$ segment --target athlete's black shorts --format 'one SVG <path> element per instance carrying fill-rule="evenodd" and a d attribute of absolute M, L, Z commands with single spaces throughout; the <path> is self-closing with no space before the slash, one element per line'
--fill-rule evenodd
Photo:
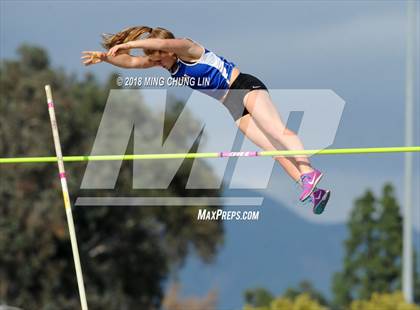
<path fill-rule="evenodd" d="M 248 92 L 253 90 L 262 89 L 268 90 L 264 83 L 254 76 L 249 74 L 244 73 L 240 73 L 230 87 L 227 95 L 223 103 L 229 111 L 235 121 L 250 112 L 244 107 L 243 99 Z"/>

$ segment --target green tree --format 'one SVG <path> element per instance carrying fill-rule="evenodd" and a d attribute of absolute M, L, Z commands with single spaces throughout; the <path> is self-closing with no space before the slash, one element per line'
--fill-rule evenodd
<path fill-rule="evenodd" d="M 298 296 L 303 294 L 307 294 L 312 300 L 316 300 L 320 305 L 328 306 L 328 302 L 326 298 L 324 297 L 322 293 L 315 288 L 310 281 L 306 280 L 300 282 L 297 288 L 288 288 L 282 296 L 293 300 Z"/>
<path fill-rule="evenodd" d="M 274 296 L 267 289 L 258 287 L 258 288 L 251 289 L 247 289 L 244 293 L 245 302 L 253 307 L 268 307 L 274 298 Z"/>
<path fill-rule="evenodd" d="M 310 300 L 316 301 L 317 304 L 324 306 L 328 306 L 328 302 L 321 292 L 320 292 L 314 287 L 310 281 L 306 280 L 300 282 L 297 288 L 287 288 L 280 298 L 282 300 L 281 303 L 292 303 L 300 296 L 308 296 Z M 264 288 L 258 287 L 259 288 L 249 289 L 244 292 L 244 296 L 245 302 L 249 307 L 259 308 L 260 307 L 264 309 L 267 308 L 273 307 L 273 302 L 275 299 L 271 292 Z"/>
<path fill-rule="evenodd" d="M 372 192 L 368 191 L 361 198 L 357 199 L 348 224 L 347 224 L 350 236 L 345 242 L 345 253 L 343 271 L 339 273 L 335 274 L 333 282 L 334 304 L 341 306 L 349 304 L 351 300 L 357 297 L 368 298 L 372 290 L 372 282 L 375 272 L 375 267 L 372 260 L 377 256 L 377 248 L 374 230 L 375 226 L 375 198 Z"/>
<path fill-rule="evenodd" d="M 211 263 L 223 241 L 223 224 L 217 221 L 198 222 L 196 218 L 198 207 L 100 207 L 78 207 L 73 210 L 82 264 L 90 309 L 159 309 L 163 293 L 162 285 L 170 273 L 175 271 L 183 264 L 188 253 L 194 250 L 203 261 Z M 14 164 L 0 166 L 0 302 L 28 309 L 79 309 L 78 293 L 56 164 Z M 45 100 L 44 84 L 52 84 L 63 151 L 66 154 L 89 154 L 91 149 L 110 89 L 114 87 L 115 75 L 111 76 L 105 85 L 100 85 L 92 74 L 87 74 L 81 81 L 63 70 L 50 68 L 48 54 L 41 48 L 24 45 L 18 51 L 20 57 L 16 60 L 2 60 L 0 67 L 0 153 L 2 157 L 29 156 L 48 156 L 54 154 L 51 131 Z M 152 196 L 218 195 L 218 190 L 190 192 L 184 189 L 193 161 L 185 160 L 167 191 L 155 191 L 147 193 Z M 79 189 L 86 164 L 70 164 L 66 165 L 71 197 L 86 196 L 115 196 L 115 192 L 107 190 L 96 191 Z M 144 192 L 132 189 L 132 162 L 123 162 L 115 189 L 122 196 L 143 196 Z M 142 103 L 135 112 L 139 115 L 138 126 L 145 140 L 155 139 L 153 121 L 158 117 Z M 192 118 L 179 137 L 179 145 L 186 145 L 191 128 L 198 125 Z M 169 120 L 176 119 L 180 104 L 173 102 L 167 112 Z M 202 176 L 211 179 L 215 177 L 209 166 L 200 165 Z M 133 140 L 126 151 L 131 153 Z M 163 170 L 167 163 L 162 163 Z"/>
<path fill-rule="evenodd" d="M 420 310 L 420 307 L 413 304 L 409 304 L 405 302 L 404 298 L 401 292 L 395 292 L 391 294 L 377 293 L 373 293 L 369 300 L 356 300 L 351 303 L 349 309 L 352 310 L 374 310 L 378 309 L 383 310 Z"/>
<path fill-rule="evenodd" d="M 334 297 L 333 303 L 335 307 L 340 308 L 349 305 L 351 301 L 357 299 L 366 300 L 370 298 L 373 293 L 388 293 L 401 289 L 401 262 L 402 240 L 402 218 L 400 214 L 400 208 L 398 204 L 391 184 L 384 184 L 381 198 L 375 198 L 372 192 L 368 190 L 362 197 L 357 199 L 348 224 L 349 238 L 344 242 L 345 252 L 343 270 L 334 275 L 332 285 Z M 418 283 L 418 273 L 415 272 L 415 282 Z M 416 292 L 420 288 L 416 287 Z"/>
<path fill-rule="evenodd" d="M 401 280 L 400 276 L 402 267 L 401 261 L 402 245 L 402 218 L 400 214 L 400 208 L 395 197 L 393 187 L 389 184 L 385 184 L 382 192 L 382 196 L 379 200 L 378 208 L 379 216 L 377 222 L 378 240 L 377 244 L 379 252 L 376 258 L 378 260 L 376 268 L 377 273 L 374 280 L 376 292 L 392 292 L 401 289 Z"/>
<path fill-rule="evenodd" d="M 418 256 L 416 252 L 414 252 L 413 255 L 414 255 L 413 260 L 414 264 L 413 269 L 415 271 L 414 284 L 413 282 L 414 288 L 414 300 L 416 304 L 420 304 L 420 271 L 418 263 Z"/>
<path fill-rule="evenodd" d="M 285 297 L 278 297 L 272 300 L 270 304 L 268 305 L 256 307 L 248 304 L 244 306 L 243 310 L 327 310 L 327 308 L 319 304 L 317 300 L 312 299 L 309 294 L 304 293 L 299 295 L 292 299 Z"/>

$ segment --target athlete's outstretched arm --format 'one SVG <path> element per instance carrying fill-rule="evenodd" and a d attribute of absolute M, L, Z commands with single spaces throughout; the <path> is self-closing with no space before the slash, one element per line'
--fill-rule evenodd
<path fill-rule="evenodd" d="M 157 65 L 156 61 L 152 61 L 148 56 L 132 56 L 127 53 L 120 53 L 115 56 L 110 56 L 105 52 L 88 51 L 84 51 L 83 54 L 82 59 L 86 59 L 84 62 L 85 65 L 89 65 L 94 64 L 101 62 L 107 62 L 113 65 L 124 68 L 149 68 Z"/>
<path fill-rule="evenodd" d="M 123 50 L 127 50 L 137 48 L 152 50 L 159 50 L 169 52 L 173 52 L 178 55 L 190 56 L 194 57 L 201 54 L 201 48 L 199 47 L 193 42 L 187 39 L 164 39 L 153 38 L 149 39 L 144 39 L 132 41 L 125 43 L 117 45 L 111 48 L 107 54 L 111 56 L 116 55 L 118 51 Z"/>

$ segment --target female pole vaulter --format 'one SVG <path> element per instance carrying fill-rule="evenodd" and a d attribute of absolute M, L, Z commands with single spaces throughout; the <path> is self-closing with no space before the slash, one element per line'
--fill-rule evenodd
<path fill-rule="evenodd" d="M 85 65 L 107 62 L 118 67 L 144 69 L 159 66 L 167 70 L 173 78 L 183 79 L 184 77 L 210 81 L 201 85 L 187 85 L 210 96 L 222 103 L 228 110 L 237 125 L 247 138 L 264 150 L 303 150 L 303 146 L 297 135 L 286 127 L 275 107 L 271 100 L 267 87 L 256 77 L 250 74 L 242 73 L 234 63 L 216 54 L 189 38 L 176 38 L 169 30 L 159 27 L 153 28 L 145 26 L 139 26 L 125 29 L 115 34 L 103 34 L 103 46 L 109 52 L 84 51 L 82 58 Z M 315 214 L 322 214 L 330 196 L 330 191 L 316 187 L 323 175 L 319 170 L 312 167 L 307 156 L 301 156 L 279 157 L 275 158 L 291 178 L 300 184 L 302 191 L 299 197 L 301 201 L 310 200 Z M 130 56 L 130 49 L 143 49 L 144 56 Z M 148 37 L 139 39 L 146 32 Z"/>

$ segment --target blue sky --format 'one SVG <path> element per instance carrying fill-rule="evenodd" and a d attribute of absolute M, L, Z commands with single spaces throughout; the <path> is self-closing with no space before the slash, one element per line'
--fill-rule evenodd
<path fill-rule="evenodd" d="M 125 75 L 145 74 L 147 73 L 121 70 L 106 64 L 85 68 L 80 63 L 80 51 L 85 50 L 100 50 L 100 33 L 114 32 L 131 25 L 161 26 L 169 29 L 178 37 L 189 37 L 237 64 L 241 71 L 259 76 L 269 88 L 288 89 L 331 89 L 346 101 L 343 115 L 332 147 L 357 147 L 398 146 L 404 144 L 404 106 L 406 3 L 402 1 L 241 1 L 204 1 L 200 2 L 182 1 L 157 1 L 151 2 L 123 1 L 0 1 L 0 58 L 13 58 L 17 47 L 24 42 L 37 44 L 48 49 L 53 65 L 82 76 L 87 72 L 93 72 L 99 79 L 106 78 L 111 71 L 117 71 Z M 350 210 L 353 199 L 369 187 L 378 193 L 384 182 L 390 181 L 396 186 L 398 198 L 402 202 L 404 156 L 400 154 L 381 155 L 322 157 L 315 158 L 312 163 L 326 172 L 325 185 L 332 188 L 334 194 L 330 203 L 331 208 L 321 217 L 315 217 L 307 210 L 295 207 L 295 197 L 290 196 L 291 182 L 284 174 L 273 174 L 268 189 L 261 192 L 272 200 L 277 201 L 306 221 L 322 225 L 344 223 Z M 420 228 L 420 217 L 419 194 L 417 189 L 414 199 L 415 227 Z M 420 145 L 419 108 L 419 99 L 417 86 L 416 130 L 415 144 Z M 420 188 L 419 175 L 419 155 L 415 154 L 414 189 Z M 168 73 L 154 69 L 148 70 L 147 75 L 157 76 Z M 190 92 L 186 89 L 176 94 L 186 99 Z M 256 148 L 248 144 L 250 150 Z M 416 240 L 419 249 L 420 240 Z"/>

